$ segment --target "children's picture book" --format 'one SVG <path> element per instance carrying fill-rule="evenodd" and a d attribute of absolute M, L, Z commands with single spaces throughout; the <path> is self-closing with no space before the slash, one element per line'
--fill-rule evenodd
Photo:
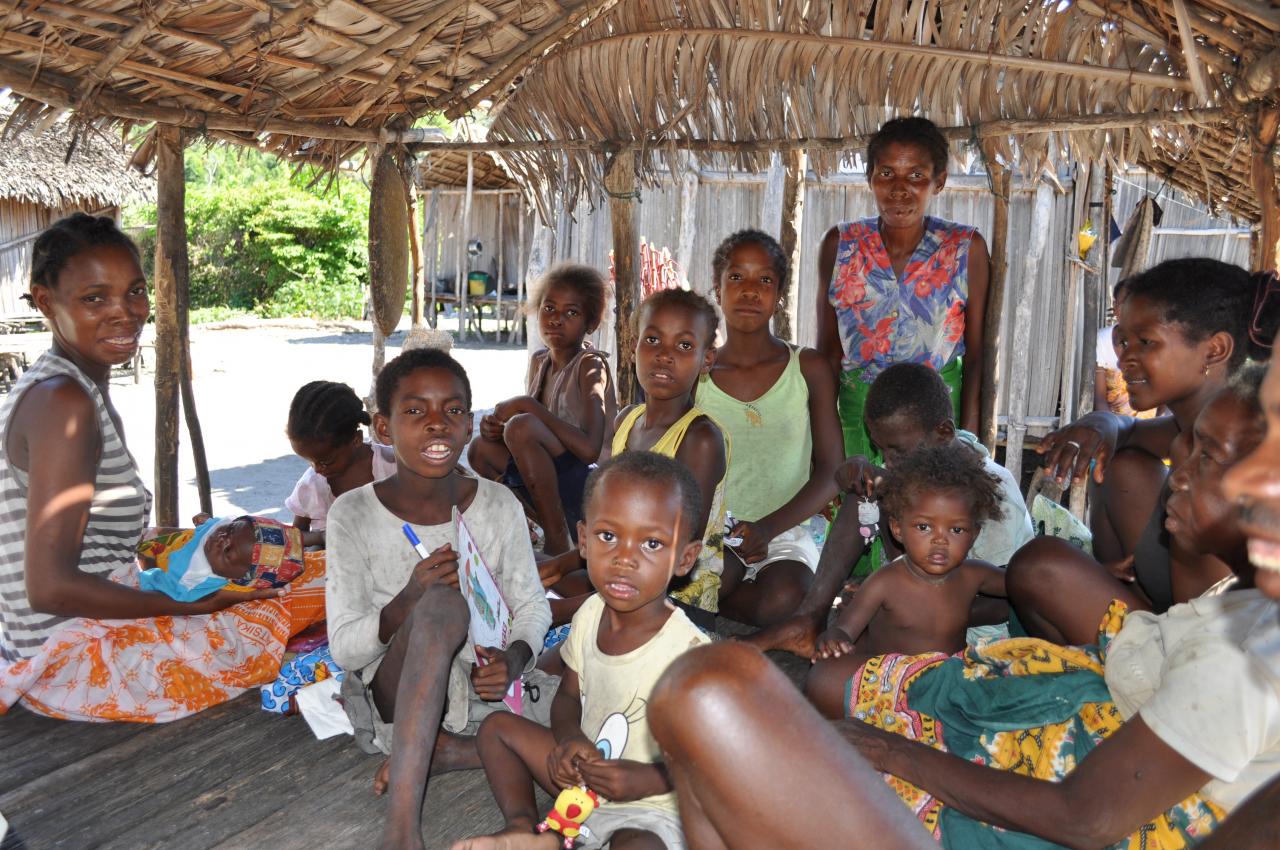
<path fill-rule="evenodd" d="M 455 508 L 453 514 L 458 543 L 460 589 L 470 610 L 469 639 L 475 647 L 495 647 L 504 650 L 509 644 L 512 615 L 497 583 L 460 512 Z M 514 713 L 520 714 L 522 707 L 522 681 L 518 678 L 513 683 L 504 700 Z"/>

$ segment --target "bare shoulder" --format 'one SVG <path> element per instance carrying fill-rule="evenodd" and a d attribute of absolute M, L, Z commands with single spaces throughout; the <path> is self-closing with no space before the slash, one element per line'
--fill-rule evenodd
<path fill-rule="evenodd" d="M 94 402 L 87 391 L 71 376 L 56 376 L 40 382 L 29 388 L 19 400 L 11 414 L 11 427 L 21 429 L 28 425 L 44 429 L 48 423 L 61 423 L 74 424 L 96 422 L 97 416 Z"/>
<path fill-rule="evenodd" d="M 721 429 L 710 416 L 702 415 L 697 418 L 690 424 L 681 446 L 689 444 L 691 448 L 701 451 L 712 451 L 718 448 L 722 451 L 725 444 L 724 435 Z"/>
<path fill-rule="evenodd" d="M 619 429 L 624 421 L 629 417 L 638 405 L 632 404 L 619 410 L 613 425 L 615 432 Z"/>
<path fill-rule="evenodd" d="M 966 559 L 960 567 L 966 579 L 977 584 L 988 578 L 1003 577 L 1005 571 L 989 562 L 977 559 Z"/>
<path fill-rule="evenodd" d="M 799 348 L 799 361 L 802 374 L 810 384 L 815 380 L 825 380 L 829 383 L 831 374 L 830 361 L 814 348 Z"/>

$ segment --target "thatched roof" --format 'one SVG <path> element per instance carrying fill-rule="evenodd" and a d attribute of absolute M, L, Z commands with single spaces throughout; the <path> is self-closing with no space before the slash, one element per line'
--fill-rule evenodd
<path fill-rule="evenodd" d="M 468 153 L 460 150 L 450 150 L 432 151 L 430 145 L 424 145 L 418 158 L 416 178 L 418 187 L 423 189 L 440 188 L 463 188 L 467 185 Z M 474 189 L 516 189 L 520 185 L 508 171 L 501 157 L 489 152 L 472 153 L 472 183 Z"/>
<path fill-rule="evenodd" d="M 1250 135 L 1261 103 L 1274 107 L 1280 56 L 1280 11 L 1255 0 L 1137 0 L 1104 6 L 1094 0 L 1020 2 L 1013 0 L 844 0 L 815 4 L 797 2 L 626 0 L 573 35 L 528 73 L 495 122 L 489 137 L 523 142 L 537 139 L 630 140 L 653 147 L 641 168 L 680 167 L 668 139 L 749 140 L 845 139 L 845 143 L 809 147 L 815 169 L 828 172 L 857 149 L 861 140 L 892 115 L 920 113 L 956 130 L 952 137 L 988 141 L 986 152 L 1034 171 L 1057 155 L 1142 163 L 1218 208 L 1255 220 L 1258 210 L 1249 187 Z M 512 171 L 528 178 L 546 177 L 570 195 L 602 185 L 603 160 L 587 151 L 571 151 L 567 172 L 553 150 L 525 150 L 507 156 Z M 1182 113 L 1190 107 L 1212 107 L 1205 120 L 1182 126 L 1119 127 L 1135 113 Z M 1060 133 L 1018 134 L 1007 122 L 1031 123 L 1074 118 Z M 1195 60 L 1189 60 L 1180 38 L 1175 8 L 1184 10 L 1194 36 Z M 738 165 L 754 171 L 767 167 L 768 151 L 762 147 L 738 156 Z M 1257 92 L 1240 78 L 1251 68 Z"/>
<path fill-rule="evenodd" d="M 152 181 L 129 166 L 130 152 L 116 138 L 92 131 L 75 133 L 64 120 L 45 131 L 29 130 L 12 133 L 0 140 L 0 199 L 30 202 L 57 209 L 81 205 L 98 209 L 117 206 L 131 200 L 140 200 L 152 193 Z"/>
<path fill-rule="evenodd" d="M 372 141 L 428 141 L 405 126 L 429 110 L 457 116 L 489 100 L 502 109 L 490 138 L 551 143 L 507 156 L 516 175 L 568 193 L 600 187 L 601 149 L 620 144 L 662 145 L 835 137 L 848 147 L 888 115 L 919 110 L 964 136 L 990 135 L 990 154 L 1036 167 L 1060 151 L 1140 162 L 1168 173 L 1172 182 L 1246 217 L 1256 216 L 1245 167 L 1259 106 L 1273 107 L 1280 74 L 1280 12 L 1264 0 L 830 0 L 468 0 L 26 0 L 14 0 L 0 32 L 0 83 L 32 98 L 16 120 L 41 121 L 44 103 L 135 125 L 158 120 L 224 139 L 336 165 Z M 997 122 L 1084 117 L 1095 123 L 1057 136 L 1030 134 Z M 1113 122 L 1153 110 L 1194 124 L 1130 130 Z M 814 161 L 821 171 L 835 164 L 839 146 L 816 147 Z M 567 167 L 557 147 L 576 139 Z M 1222 110 L 1188 119 L 1189 106 Z M 740 164 L 757 167 L 762 156 L 747 154 Z"/>

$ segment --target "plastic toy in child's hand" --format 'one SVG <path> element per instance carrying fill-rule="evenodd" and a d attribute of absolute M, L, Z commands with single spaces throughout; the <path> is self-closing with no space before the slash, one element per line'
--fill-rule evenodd
<path fill-rule="evenodd" d="M 549 830 L 559 833 L 563 839 L 563 848 L 570 850 L 578 836 L 589 838 L 591 833 L 583 823 L 598 806 L 599 802 L 597 795 L 584 786 L 571 786 L 562 790 L 557 797 L 552 810 L 535 828 L 539 834 Z"/>
<path fill-rule="evenodd" d="M 733 529 L 737 524 L 736 520 L 730 512 L 726 511 L 725 516 L 724 535 L 722 541 L 724 545 L 732 548 L 741 546 L 743 542 L 743 538 L 739 536 L 731 536 Z"/>

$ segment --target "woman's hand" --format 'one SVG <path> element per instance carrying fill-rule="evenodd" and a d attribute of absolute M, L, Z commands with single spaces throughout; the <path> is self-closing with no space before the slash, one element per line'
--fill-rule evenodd
<path fill-rule="evenodd" d="M 811 660 L 815 662 L 831 658 L 839 658 L 852 652 L 855 646 L 855 641 L 842 629 L 838 627 L 831 627 L 818 636 Z"/>
<path fill-rule="evenodd" d="M 877 491 L 883 479 L 884 470 L 876 466 L 866 457 L 858 455 L 849 458 L 836 470 L 835 479 L 841 491 L 853 494 L 860 498 L 877 499 Z"/>
<path fill-rule="evenodd" d="M 209 596 L 192 603 L 192 614 L 211 614 L 244 602 L 268 599 L 277 599 L 288 594 L 288 586 L 280 588 L 269 588 L 246 591 L 239 591 L 226 589 L 220 590 Z"/>
<path fill-rule="evenodd" d="M 595 792 L 609 801 L 624 802 L 639 800 L 668 792 L 671 787 L 664 770 L 659 765 L 619 759 L 594 759 L 581 761 L 578 766 L 578 770 L 585 784 Z"/>
<path fill-rule="evenodd" d="M 1081 482 L 1089 473 L 1090 464 L 1094 463 L 1093 478 L 1098 483 L 1103 483 L 1106 465 L 1115 452 L 1119 436 L 1114 417 L 1109 413 L 1093 412 L 1072 423 L 1047 435 L 1036 448 L 1037 452 L 1045 457 L 1042 465 L 1048 474 L 1060 484 Z"/>
<path fill-rule="evenodd" d="M 548 756 L 548 774 L 554 784 L 560 789 L 584 783 L 579 767 L 587 761 L 600 759 L 600 751 L 584 735 L 578 734 L 561 741 Z"/>

